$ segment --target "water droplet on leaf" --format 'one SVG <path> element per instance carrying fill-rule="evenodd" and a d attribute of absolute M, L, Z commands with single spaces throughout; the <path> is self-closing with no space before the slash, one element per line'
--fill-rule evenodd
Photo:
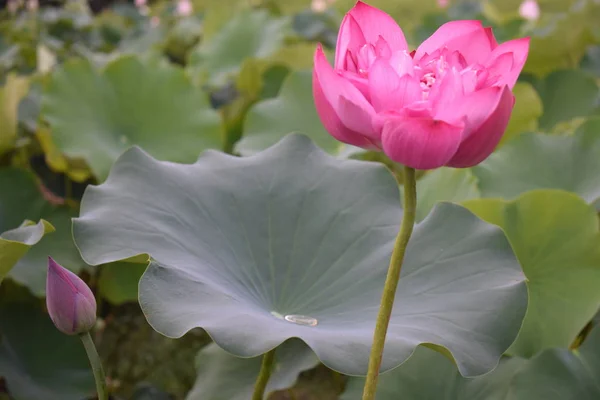
<path fill-rule="evenodd" d="M 290 315 L 285 315 L 284 319 L 289 322 L 291 322 L 299 325 L 310 326 L 315 326 L 318 324 L 318 320 L 315 318 L 309 316 L 292 314 Z"/>

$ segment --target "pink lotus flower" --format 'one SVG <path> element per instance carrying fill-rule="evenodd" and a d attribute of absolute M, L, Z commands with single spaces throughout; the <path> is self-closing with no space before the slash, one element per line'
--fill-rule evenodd
<path fill-rule="evenodd" d="M 46 286 L 46 303 L 49 314 L 55 326 L 62 332 L 69 335 L 73 335 L 88 332 L 95 325 L 96 319 L 96 302 L 93 294 L 89 287 L 75 274 L 61 266 L 50 257 L 48 259 L 48 272 Z"/>
<path fill-rule="evenodd" d="M 500 140 L 508 123 L 514 103 L 514 97 L 511 91 L 526 60 L 529 47 L 529 38 L 513 40 L 501 44 L 497 43 L 490 28 L 484 28 L 479 21 L 455 21 L 444 24 L 413 52 L 409 52 L 402 30 L 390 16 L 379 10 L 359 1 L 345 17 L 340 28 L 337 44 L 334 69 L 330 66 L 320 45 L 316 51 L 314 59 L 313 92 L 317 111 L 325 127 L 332 136 L 345 143 L 368 149 L 383 150 L 392 160 L 417 169 L 433 169 L 441 166 L 468 167 L 478 164 L 490 155 Z"/>

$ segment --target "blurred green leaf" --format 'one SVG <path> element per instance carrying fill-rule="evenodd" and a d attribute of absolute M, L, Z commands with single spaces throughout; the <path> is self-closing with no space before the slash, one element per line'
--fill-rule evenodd
<path fill-rule="evenodd" d="M 510 202 L 498 199 L 481 199 L 462 203 L 481 218 L 502 228 L 506 234 L 522 266 L 528 282 L 529 302 L 527 313 L 518 337 L 509 350 L 509 354 L 530 358 L 542 350 L 554 347 L 568 347 L 600 307 L 600 252 L 600 234 L 598 220 L 595 209 L 573 194 L 555 190 L 539 190 L 529 192 Z"/>
<path fill-rule="evenodd" d="M 455 367 L 450 361 L 440 354 L 425 348 L 418 348 L 412 357 L 403 365 L 388 373 L 381 375 L 377 393 L 377 400 L 396 400 L 400 399 L 421 400 L 592 400 L 600 399 L 600 387 L 597 380 L 600 375 L 600 328 L 595 328 L 580 350 L 554 349 L 546 350 L 530 360 L 518 358 L 505 358 L 495 370 L 489 374 L 473 379 L 461 378 Z M 342 400 L 360 400 L 365 378 L 349 378 Z"/>
<path fill-rule="evenodd" d="M 543 104 L 543 114 L 539 120 L 540 128 L 546 131 L 550 131 L 557 123 L 571 120 L 575 118 L 589 115 L 594 109 L 600 93 L 600 89 L 592 76 L 580 70 L 564 70 L 553 72 L 544 79 L 539 81 L 535 85 Z"/>
<path fill-rule="evenodd" d="M 596 0 L 548 0 L 540 3 L 541 15 L 540 21 L 536 24 L 531 32 L 527 32 L 531 37 L 530 50 L 524 71 L 540 76 L 546 75 L 554 70 L 564 68 L 574 68 L 578 66 L 588 46 L 598 41 L 600 37 L 595 33 L 597 22 L 600 18 L 600 3 Z"/>
<path fill-rule="evenodd" d="M 244 129 L 244 135 L 235 147 L 236 151 L 245 156 L 257 153 L 276 143 L 290 132 L 300 132 L 306 134 L 321 147 L 331 153 L 336 153 L 341 149 L 342 145 L 326 132 L 316 112 L 312 95 L 312 75 L 310 71 L 294 71 L 285 80 L 278 97 L 260 102 L 251 108 L 247 114 Z"/>
<path fill-rule="evenodd" d="M 581 136 L 592 136 L 592 137 L 600 132 L 600 116 L 596 116 L 598 117 L 593 117 L 586 120 L 577 128 L 575 134 Z"/>
<path fill-rule="evenodd" d="M 14 74 L 9 74 L 3 87 L 0 87 L 0 155 L 7 151 L 12 149 L 17 138 L 18 112 L 18 108 L 20 101 L 26 96 L 29 86 L 29 79 L 26 77 L 21 77 Z"/>
<path fill-rule="evenodd" d="M 76 273 L 86 266 L 75 247 L 71 234 L 71 218 L 77 215 L 75 211 L 63 206 L 52 205 L 43 196 L 39 185 L 32 174 L 24 170 L 14 168 L 0 169 L 0 187 L 10 189 L 0 192 L 0 232 L 2 239 L 0 246 L 13 246 L 10 253 L 6 247 L 0 254 L 0 270 L 12 269 L 7 276 L 28 288 L 34 295 L 43 296 L 45 292 L 45 284 L 47 264 L 47 258 L 50 254 L 65 266 Z M 28 245 L 14 242 L 7 242 L 7 239 L 17 240 L 16 233 L 22 230 L 27 231 L 29 236 L 26 242 Z M 17 228 L 24 220 L 43 220 L 38 225 L 23 227 L 16 230 L 5 232 L 9 229 Z M 27 252 L 29 245 L 37 244 Z M 50 232 L 54 233 L 43 237 L 42 234 Z M 6 257 L 13 262 L 7 262 Z"/>
<path fill-rule="evenodd" d="M 133 56 L 123 56 L 112 62 L 102 71 L 95 70 L 90 63 L 82 60 L 71 61 L 54 72 L 44 95 L 42 105 L 42 114 L 51 126 L 53 138 L 59 149 L 69 157 L 84 159 L 99 180 L 104 180 L 114 160 L 125 150 L 133 145 L 139 145 L 160 159 L 178 162 L 193 162 L 202 151 L 209 148 L 221 148 L 222 144 L 220 121 L 217 113 L 210 108 L 207 95 L 190 83 L 181 69 L 153 61 L 144 61 Z"/>
<path fill-rule="evenodd" d="M 45 234 L 53 232 L 54 228 L 46 221 L 41 220 L 36 224 L 30 221 L 39 219 L 45 202 L 36 186 L 34 177 L 25 171 L 14 168 L 0 169 L 0 188 L 4 188 L 0 193 L 0 282 L 11 271 L 14 266 L 27 252 L 31 246 L 39 242 Z"/>
<path fill-rule="evenodd" d="M 523 0 L 482 0 L 482 10 L 486 17 L 497 23 L 501 24 L 519 16 L 519 7 Z"/>
<path fill-rule="evenodd" d="M 51 256 L 61 263 L 64 267 L 76 273 L 88 267 L 80 256 L 74 244 L 71 233 L 71 218 L 77 217 L 78 213 L 66 207 L 59 207 L 48 204 L 41 210 L 41 217 L 48 221 L 55 228 L 55 232 L 50 235 L 43 237 L 37 245 L 32 247 L 18 262 L 9 274 L 11 279 L 28 288 L 33 294 L 40 297 L 45 295 L 46 283 L 47 257 Z"/>
<path fill-rule="evenodd" d="M 128 302 L 137 301 L 138 293 L 138 283 L 147 266 L 146 263 L 119 262 L 115 262 L 101 266 L 98 282 L 98 290 L 100 295 L 111 303 L 117 305 Z"/>
<path fill-rule="evenodd" d="M 198 373 L 198 377 L 193 388 L 187 396 L 185 400 L 249 400 L 252 396 L 255 382 L 260 370 L 262 357 L 248 358 L 238 358 L 226 352 L 213 343 L 202 349 L 196 357 L 196 366 Z M 311 369 L 319 364 L 318 359 L 310 348 L 305 343 L 298 339 L 290 339 L 282 344 L 276 349 L 273 373 L 265 390 L 265 398 L 275 391 L 289 388 L 293 386 L 301 372 Z"/>
<path fill-rule="evenodd" d="M 95 384 L 86 354 L 78 337 L 65 335 L 58 331 L 52 323 L 49 316 L 34 304 L 5 302 L 0 307 L 0 333 L 2 338 L 0 344 L 0 375 L 5 377 L 9 391 L 14 400 L 48 400 L 52 399 L 69 400 L 81 400 L 94 394 Z"/>
<path fill-rule="evenodd" d="M 50 72 L 56 64 L 57 61 L 56 56 L 48 47 L 42 44 L 37 46 L 37 71 L 42 74 Z"/>
<path fill-rule="evenodd" d="M 210 86 L 221 86 L 226 83 L 228 79 L 238 73 L 245 59 L 251 58 L 264 59 L 272 55 L 283 45 L 284 37 L 289 28 L 290 22 L 289 18 L 271 16 L 267 10 L 247 10 L 234 15 L 214 36 L 200 44 L 192 53 L 190 57 L 190 67 L 194 74 L 200 75 Z"/>
<path fill-rule="evenodd" d="M 443 201 L 458 202 L 479 197 L 479 191 L 477 187 L 477 181 L 470 170 L 466 169 L 440 168 L 427 173 L 423 178 L 421 178 L 417 183 L 418 202 L 417 207 L 417 221 L 423 220 L 437 203 Z"/>
<path fill-rule="evenodd" d="M 593 46 L 589 46 L 587 50 L 585 55 L 580 65 L 581 69 L 595 76 L 597 79 L 600 78 L 600 45 Z"/>
<path fill-rule="evenodd" d="M 37 224 L 27 221 L 17 228 L 0 233 L 0 283 L 11 270 L 18 261 L 26 254 L 30 247 L 39 242 L 45 234 L 53 232 L 54 228 L 47 221 L 41 220 Z"/>
<path fill-rule="evenodd" d="M 509 124 L 500 142 L 500 146 L 515 137 L 524 132 L 535 132 L 538 128 L 538 120 L 543 112 L 543 108 L 542 101 L 534 88 L 531 84 L 524 82 L 520 82 L 515 85 L 513 90 L 516 100 L 515 106 L 513 110 Z"/>
<path fill-rule="evenodd" d="M 526 133 L 514 139 L 495 152 L 485 161 L 472 169 L 479 182 L 479 187 L 482 197 L 496 197 L 511 199 L 530 190 L 544 188 L 560 189 L 576 193 L 590 203 L 596 203 L 600 198 L 600 181 L 597 176 L 600 169 L 600 130 L 585 129 L 572 136 L 561 136 Z"/>

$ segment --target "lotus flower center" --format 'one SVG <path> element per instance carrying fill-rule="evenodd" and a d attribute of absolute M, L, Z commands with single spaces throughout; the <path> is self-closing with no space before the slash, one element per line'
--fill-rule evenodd
<path fill-rule="evenodd" d="M 436 80 L 436 74 L 432 72 L 430 72 L 425 74 L 421 77 L 420 84 L 421 88 L 425 91 L 427 91 L 431 89 Z"/>

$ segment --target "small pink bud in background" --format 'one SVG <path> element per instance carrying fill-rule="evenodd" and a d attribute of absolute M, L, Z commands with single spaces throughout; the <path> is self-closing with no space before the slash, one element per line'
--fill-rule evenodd
<path fill-rule="evenodd" d="M 49 314 L 55 326 L 62 332 L 69 335 L 73 335 L 83 333 L 90 331 L 95 324 L 96 320 L 96 301 L 91 290 L 77 275 L 61 266 L 50 257 L 48 259 L 48 270 L 46 286 L 46 303 Z"/>
<path fill-rule="evenodd" d="M 7 4 L 6 5 L 8 11 L 13 14 L 16 13 L 20 6 L 20 2 L 17 0 L 8 0 Z"/>
<path fill-rule="evenodd" d="M 327 7 L 327 4 L 325 0 L 312 0 L 311 5 L 311 9 L 315 12 L 320 13 L 325 11 Z"/>
<path fill-rule="evenodd" d="M 135 6 L 139 8 L 140 7 L 146 6 L 147 2 L 147 0 L 135 0 Z"/>
<path fill-rule="evenodd" d="M 37 0 L 27 0 L 27 9 L 31 11 L 35 11 L 38 10 L 39 6 L 39 1 Z"/>
<path fill-rule="evenodd" d="M 522 2 L 519 8 L 519 15 L 524 19 L 531 21 L 537 20 L 540 15 L 540 9 L 538 4 L 536 0 L 526 0 Z"/>
<path fill-rule="evenodd" d="M 193 12 L 193 6 L 190 0 L 178 0 L 176 9 L 176 13 L 181 16 L 188 16 L 192 14 Z"/>
<path fill-rule="evenodd" d="M 150 25 L 154 28 L 158 27 L 160 24 L 160 18 L 157 16 L 153 16 L 150 20 Z"/>
<path fill-rule="evenodd" d="M 437 3 L 440 8 L 446 8 L 449 4 L 449 0 L 437 0 Z"/>

